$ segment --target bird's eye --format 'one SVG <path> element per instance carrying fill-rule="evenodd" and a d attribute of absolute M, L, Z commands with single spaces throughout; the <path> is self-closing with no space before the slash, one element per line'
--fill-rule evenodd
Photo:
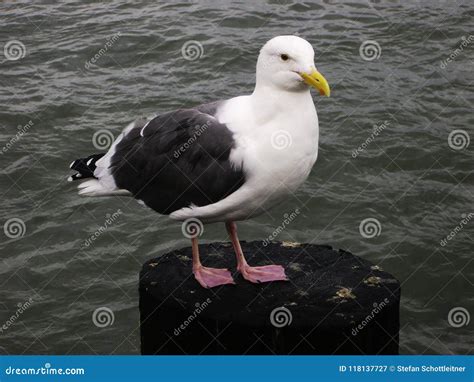
<path fill-rule="evenodd" d="M 289 57 L 287 54 L 281 54 L 280 56 L 281 60 L 286 61 L 290 58 Z"/>

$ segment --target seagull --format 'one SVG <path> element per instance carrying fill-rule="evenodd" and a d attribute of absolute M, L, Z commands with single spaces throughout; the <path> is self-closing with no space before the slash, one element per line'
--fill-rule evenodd
<path fill-rule="evenodd" d="M 237 270 L 248 282 L 257 283 L 288 280 L 282 265 L 250 266 L 244 257 L 237 234 L 236 222 L 252 218 L 261 214 L 284 200 L 306 180 L 318 156 L 319 129 L 317 112 L 309 88 L 316 88 L 321 95 L 330 96 L 330 88 L 325 78 L 316 68 L 314 61 L 314 50 L 309 42 L 297 36 L 286 35 L 272 38 L 261 49 L 256 64 L 256 81 L 253 93 L 160 114 L 149 119 L 139 119 L 127 126 L 106 152 L 75 160 L 69 167 L 77 172 L 68 180 L 80 180 L 79 196 L 131 196 L 152 210 L 188 225 L 187 229 L 192 245 L 192 268 L 195 279 L 205 288 L 235 283 L 229 270 L 204 267 L 200 260 L 198 241 L 204 223 L 224 222 L 236 254 Z"/>

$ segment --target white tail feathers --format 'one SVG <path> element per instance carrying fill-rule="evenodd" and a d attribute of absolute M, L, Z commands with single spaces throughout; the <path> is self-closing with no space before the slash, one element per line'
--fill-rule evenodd
<path fill-rule="evenodd" d="M 84 181 L 78 187 L 80 196 L 111 196 L 115 195 L 124 196 L 133 196 L 128 190 L 120 189 L 117 186 L 111 170 L 111 162 L 112 158 L 115 153 L 115 148 L 125 135 L 136 126 L 135 121 L 126 127 L 111 146 L 107 153 L 103 154 L 97 154 L 74 161 L 69 167 L 79 172 L 73 175 L 67 180 L 80 180 Z"/>
<path fill-rule="evenodd" d="M 120 189 L 110 189 L 103 186 L 99 180 L 95 179 L 91 179 L 83 182 L 78 186 L 79 191 L 78 194 L 82 196 L 110 196 L 114 195 L 121 196 L 131 196 L 131 194 L 128 190 Z"/>

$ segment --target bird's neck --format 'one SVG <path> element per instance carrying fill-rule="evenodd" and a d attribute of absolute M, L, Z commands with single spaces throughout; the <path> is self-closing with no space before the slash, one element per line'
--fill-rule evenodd
<path fill-rule="evenodd" d="M 258 84 L 251 96 L 251 103 L 254 114 L 258 119 L 262 121 L 277 117 L 282 113 L 286 114 L 290 112 L 299 113 L 309 109 L 310 108 L 314 109 L 314 104 L 309 89 L 306 89 L 294 91 L 277 88 L 273 86 L 269 86 Z"/>

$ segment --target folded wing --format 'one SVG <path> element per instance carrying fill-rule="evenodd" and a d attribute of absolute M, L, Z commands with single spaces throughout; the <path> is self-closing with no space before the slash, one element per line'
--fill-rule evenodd
<path fill-rule="evenodd" d="M 120 140 L 110 161 L 110 170 L 118 188 L 130 191 L 135 198 L 142 200 L 145 204 L 159 213 L 166 214 L 191 205 L 202 206 L 215 203 L 229 195 L 240 187 L 244 182 L 244 175 L 241 169 L 231 162 L 230 154 L 235 145 L 232 132 L 225 125 L 218 122 L 212 115 L 197 109 L 183 109 L 157 116 L 146 124 L 134 127 Z"/>

